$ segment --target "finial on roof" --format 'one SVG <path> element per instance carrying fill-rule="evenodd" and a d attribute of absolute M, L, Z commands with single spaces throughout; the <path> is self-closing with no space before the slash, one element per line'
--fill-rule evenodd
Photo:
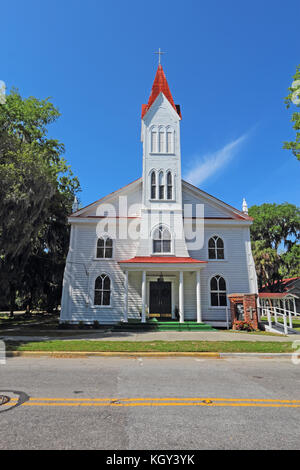
<path fill-rule="evenodd" d="M 245 198 L 243 198 L 242 210 L 243 212 L 244 213 L 248 215 L 248 206 Z"/>
<path fill-rule="evenodd" d="M 73 203 L 72 207 L 72 211 L 73 213 L 78 211 L 79 207 L 79 203 L 77 198 L 75 194 Z"/>
<path fill-rule="evenodd" d="M 153 52 L 156 54 L 158 54 L 159 59 L 158 63 L 160 66 L 161 62 L 161 55 L 166 53 L 164 51 L 163 53 L 159 47 L 159 51 L 157 52 Z"/>

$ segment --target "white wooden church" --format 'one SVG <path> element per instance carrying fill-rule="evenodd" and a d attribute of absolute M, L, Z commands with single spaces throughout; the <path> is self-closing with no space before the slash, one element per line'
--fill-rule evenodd
<path fill-rule="evenodd" d="M 64 274 L 61 315 L 60 321 L 74 323 L 78 322 L 108 324 L 136 319 L 145 322 L 149 318 L 204 322 L 217 326 L 225 326 L 229 303 L 227 295 L 231 293 L 257 293 L 257 282 L 250 241 L 250 227 L 252 220 L 248 215 L 245 200 L 241 211 L 225 203 L 183 180 L 181 176 L 180 126 L 181 114 L 179 105 L 175 105 L 161 64 L 159 64 L 148 103 L 142 106 L 141 127 L 141 139 L 143 146 L 143 172 L 141 178 L 81 209 L 75 200 L 72 215 L 68 218 L 71 225 L 70 245 Z"/>

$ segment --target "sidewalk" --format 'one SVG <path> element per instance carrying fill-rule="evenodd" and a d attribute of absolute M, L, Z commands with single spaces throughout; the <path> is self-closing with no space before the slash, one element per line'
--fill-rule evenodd
<path fill-rule="evenodd" d="M 73 336 L 49 336 L 45 335 L 33 336 L 13 336 L 0 334 L 0 339 L 7 341 L 25 341 L 23 342 L 57 340 L 70 341 L 78 340 L 101 341 L 128 341 L 132 342 L 137 341 L 242 341 L 265 342 L 283 342 L 300 340 L 300 335 L 276 336 L 257 334 L 250 334 L 242 332 L 211 331 L 195 332 L 122 332 L 100 331 L 98 332 L 77 334 Z"/>

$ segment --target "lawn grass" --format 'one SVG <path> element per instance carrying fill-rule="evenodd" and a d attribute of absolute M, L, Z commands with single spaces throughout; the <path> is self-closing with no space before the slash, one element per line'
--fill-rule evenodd
<path fill-rule="evenodd" d="M 300 329 L 300 317 L 295 318 L 293 317 L 292 316 L 293 329 Z M 282 324 L 284 323 L 282 317 L 278 317 L 278 322 Z M 262 317 L 261 320 L 268 321 L 267 317 Z M 271 317 L 272 322 L 276 321 L 275 320 L 274 316 Z M 287 323 L 289 326 L 289 318 L 287 315 Z"/>
<path fill-rule="evenodd" d="M 293 329 L 300 332 L 300 317 L 297 317 L 296 320 L 293 316 L 292 319 Z M 284 323 L 282 317 L 278 317 L 278 322 L 282 324 Z M 261 319 L 266 321 L 268 320 L 267 317 L 262 317 Z M 273 323 L 275 320 L 275 319 L 272 315 L 271 320 Z M 289 327 L 289 319 L 287 316 L 287 323 Z"/>
<path fill-rule="evenodd" d="M 28 316 L 24 311 L 20 312 L 16 312 L 11 319 L 6 312 L 0 312 L 0 330 L 11 329 L 27 329 L 34 328 L 38 326 L 39 329 L 54 329 L 58 327 L 59 323 L 59 314 L 55 313 L 50 314 L 46 312 L 32 312 Z"/>
<path fill-rule="evenodd" d="M 286 353 L 293 352 L 292 346 L 292 342 L 266 342 L 244 341 L 164 341 L 139 342 L 137 341 L 132 342 L 126 341 L 104 341 L 70 340 L 66 341 L 58 340 L 51 340 L 40 342 L 6 342 L 7 350 L 30 351 L 71 351 L 94 352 L 98 351 L 105 352 L 250 352 L 273 353 Z"/>

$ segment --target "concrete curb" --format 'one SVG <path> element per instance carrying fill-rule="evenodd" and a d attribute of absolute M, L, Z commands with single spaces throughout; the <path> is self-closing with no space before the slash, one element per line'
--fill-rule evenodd
<path fill-rule="evenodd" d="M 220 358 L 220 353 L 210 352 L 108 352 L 94 351 L 96 352 L 88 351 L 83 352 L 75 351 L 8 351 L 6 354 L 7 357 L 48 357 L 65 358 L 98 357 L 199 357 L 216 358 Z"/>
<path fill-rule="evenodd" d="M 251 357 L 256 358 L 254 357 L 263 358 L 273 358 L 282 357 L 291 358 L 294 353 L 220 353 L 220 358 L 225 357 L 223 358 L 230 357 Z"/>
<path fill-rule="evenodd" d="M 230 358 L 278 358 L 280 357 L 291 358 L 294 353 L 236 353 L 202 352 L 103 352 L 99 351 L 95 352 L 84 351 L 86 352 L 72 351 L 7 351 L 6 356 L 9 357 L 41 357 L 64 358 L 77 358 L 100 357 L 154 357 L 158 358 L 163 357 L 188 357 L 211 358 L 215 359 Z"/>

